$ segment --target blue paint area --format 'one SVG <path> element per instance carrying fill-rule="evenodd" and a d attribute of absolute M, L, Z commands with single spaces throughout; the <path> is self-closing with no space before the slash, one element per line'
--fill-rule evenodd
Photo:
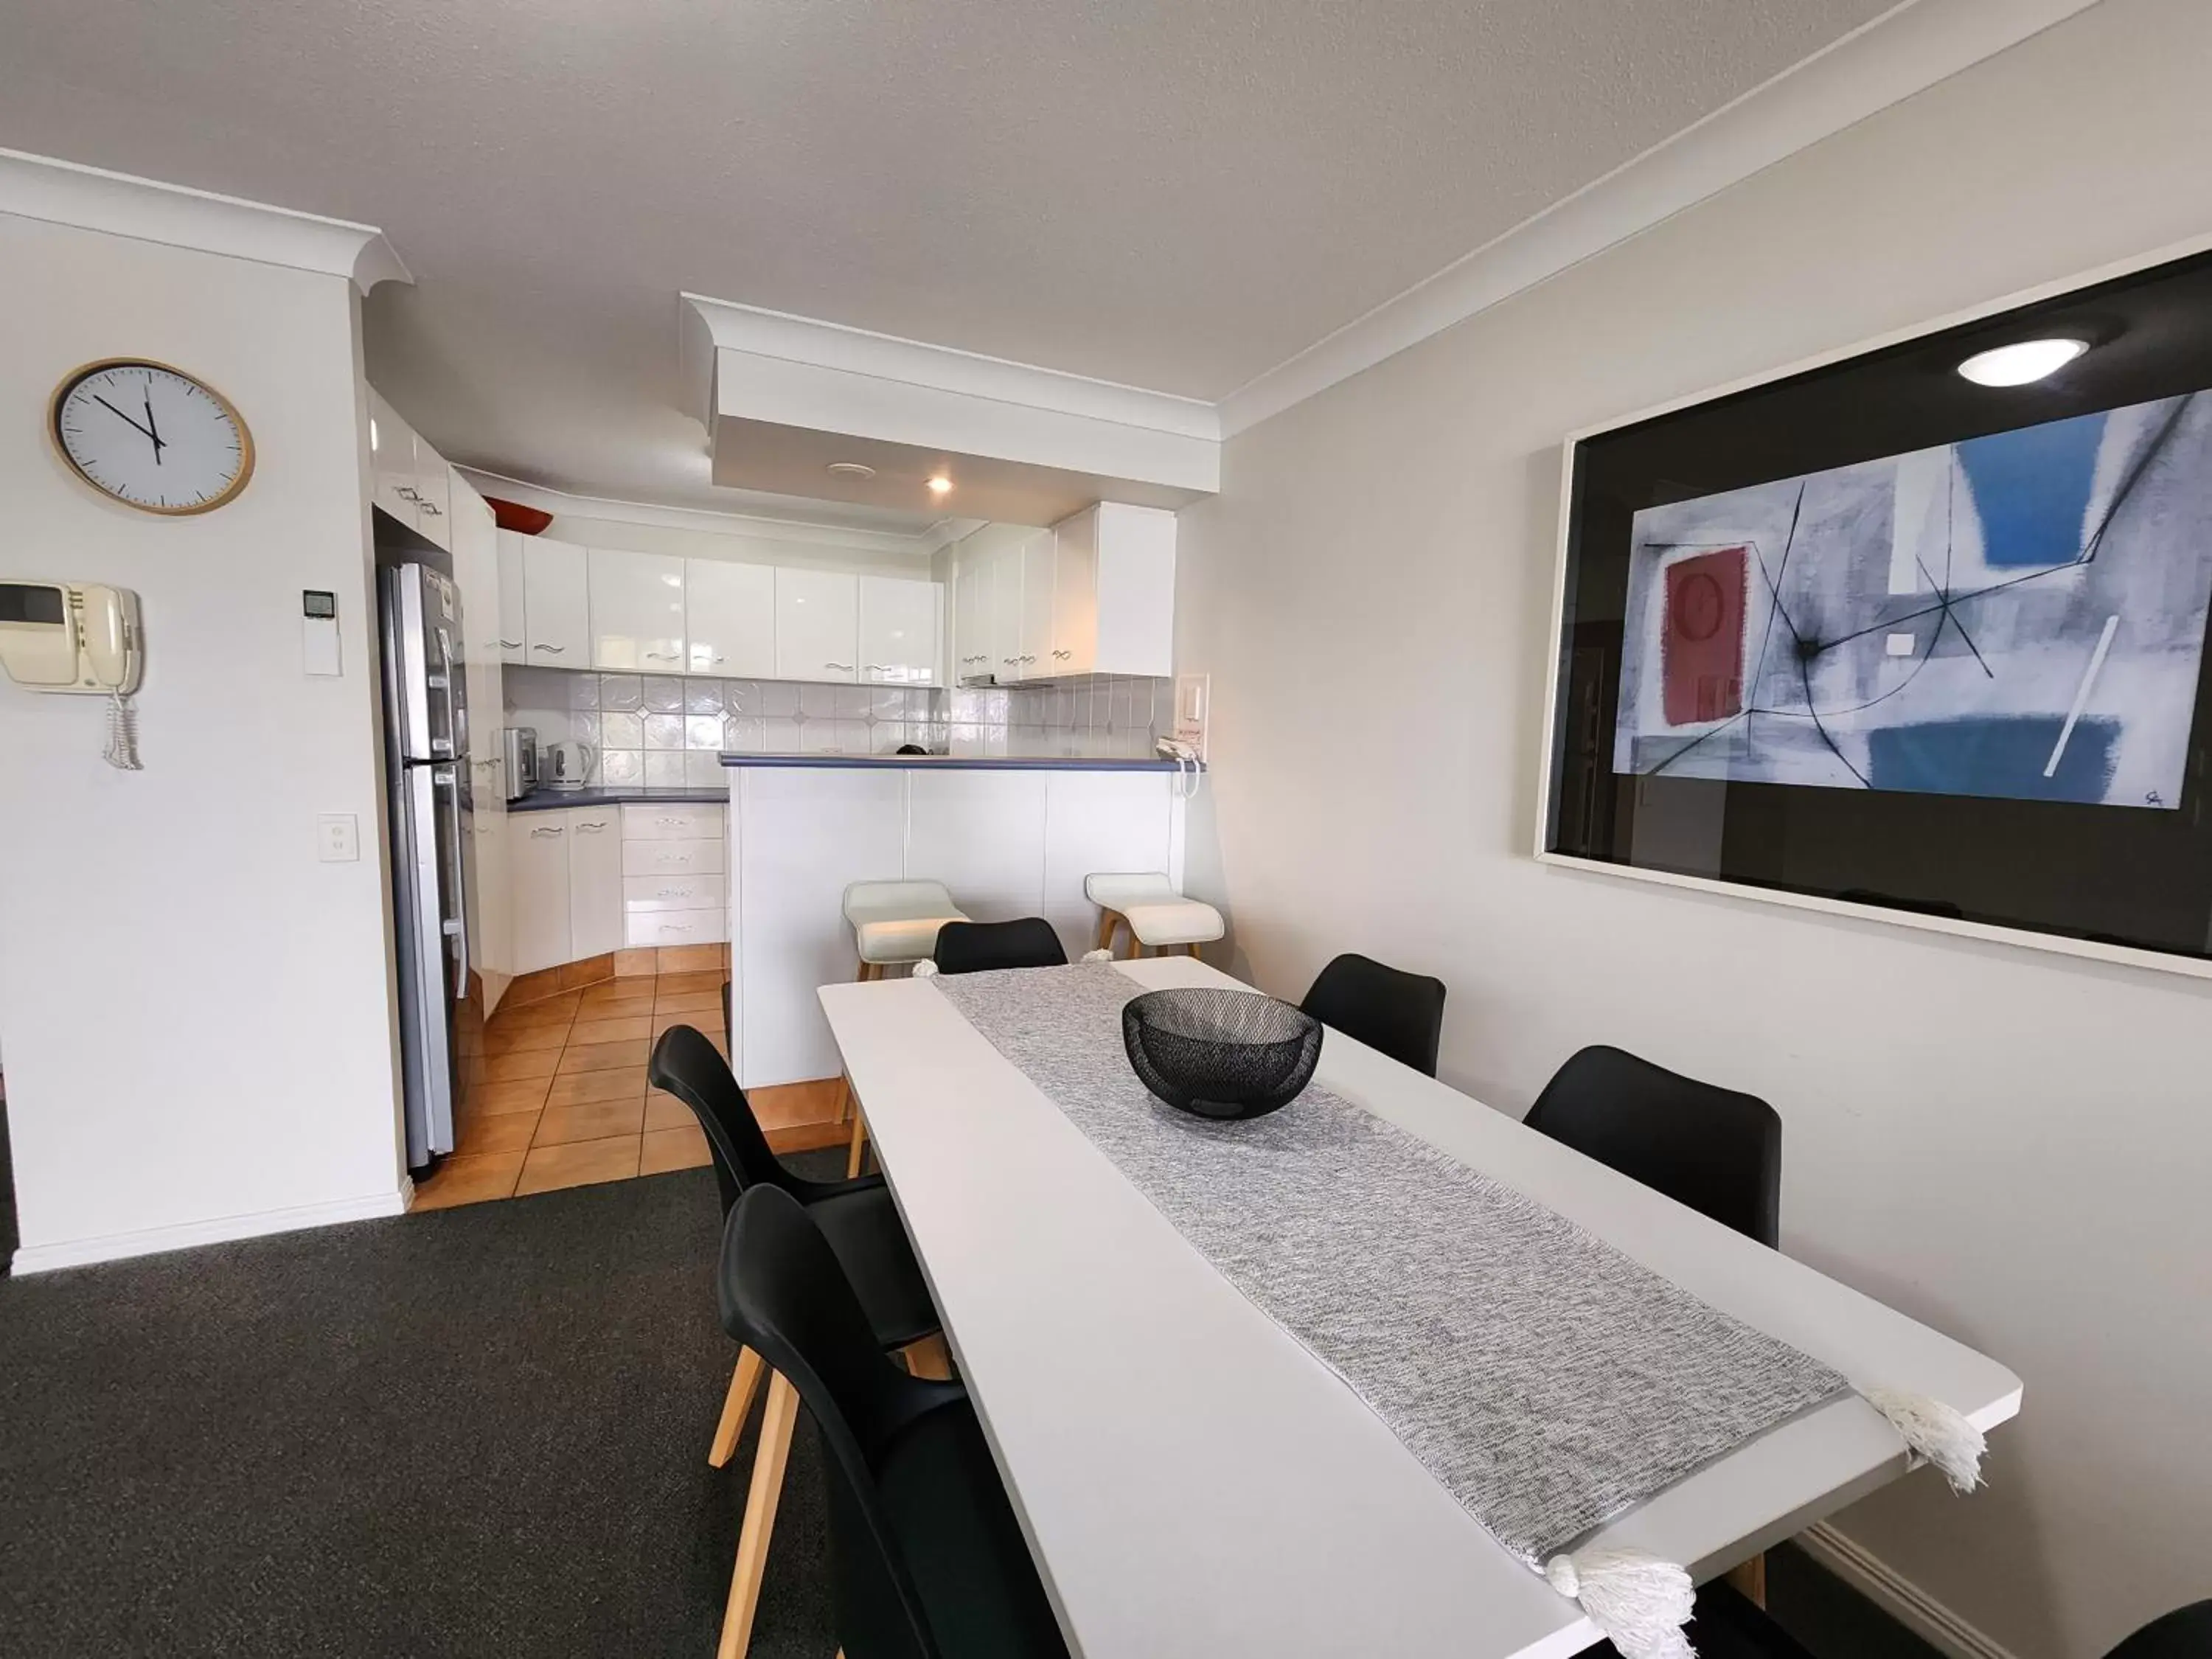
<path fill-rule="evenodd" d="M 1993 567 L 2034 567 L 2066 563 L 2080 556 L 2085 534 L 2084 520 L 2106 420 L 2104 411 L 1960 442 L 1954 448 L 1968 481 L 1982 527 L 1985 562 Z"/>
<path fill-rule="evenodd" d="M 2084 718 L 2077 721 L 2054 776 L 2043 775 L 2064 722 L 2061 716 L 1979 716 L 1873 729 L 1867 733 L 1870 786 L 1876 789 L 2025 799 L 2049 799 L 2094 804 L 2104 801 L 2115 763 L 2121 724 L 2116 720 Z"/>

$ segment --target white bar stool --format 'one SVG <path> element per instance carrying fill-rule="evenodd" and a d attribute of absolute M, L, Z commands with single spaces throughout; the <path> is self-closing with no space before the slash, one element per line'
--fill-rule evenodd
<path fill-rule="evenodd" d="M 944 884 L 928 880 L 856 882 L 847 885 L 842 911 L 854 932 L 860 981 L 881 979 L 887 967 L 922 962 L 931 957 L 939 929 L 946 922 L 969 920 L 954 904 Z M 848 1177 L 859 1174 L 866 1147 L 866 1128 L 848 1086 L 843 1091 L 839 1116 L 852 1112 L 853 1131 L 848 1152 Z"/>
<path fill-rule="evenodd" d="M 1158 952 L 1178 946 L 1194 957 L 1199 945 L 1220 939 L 1226 931 L 1223 918 L 1214 907 L 1177 893 L 1164 872 L 1099 872 L 1085 877 L 1085 893 L 1101 910 L 1098 947 L 1112 951 L 1120 927 L 1126 923 L 1133 939 L 1133 952 L 1140 955 L 1147 946 Z"/>

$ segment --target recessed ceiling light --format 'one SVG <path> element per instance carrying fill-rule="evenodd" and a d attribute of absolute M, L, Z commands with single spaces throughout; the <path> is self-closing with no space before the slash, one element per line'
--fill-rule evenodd
<path fill-rule="evenodd" d="M 1980 352 L 1958 364 L 1957 372 L 1969 380 L 1983 386 L 2002 387 L 2026 385 L 2045 379 L 2087 350 L 2087 342 L 2074 337 L 2053 337 L 2021 342 Z"/>
<path fill-rule="evenodd" d="M 835 476 L 856 479 L 866 479 L 875 476 L 875 469 L 865 464 L 851 461 L 837 461 L 828 465 L 826 471 Z"/>
<path fill-rule="evenodd" d="M 943 475 L 932 476 L 927 482 L 928 489 L 933 494 L 941 495 L 950 492 L 953 488 L 953 483 L 949 477 Z"/>

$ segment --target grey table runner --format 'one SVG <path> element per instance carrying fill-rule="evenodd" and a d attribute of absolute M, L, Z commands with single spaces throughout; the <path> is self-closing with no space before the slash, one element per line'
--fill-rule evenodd
<path fill-rule="evenodd" d="M 1477 1522 L 1533 1568 L 1715 1458 L 1851 1387 L 1841 1373 L 1703 1303 L 1552 1211 L 1316 1085 L 1280 1113 L 1244 1123 L 1206 1123 L 1168 1109 L 1138 1082 L 1123 1052 L 1119 1010 L 1143 988 L 1109 965 L 939 976 L 938 990 L 1096 1145 L 1199 1252 L 1249 1300 L 1340 1376 Z"/>

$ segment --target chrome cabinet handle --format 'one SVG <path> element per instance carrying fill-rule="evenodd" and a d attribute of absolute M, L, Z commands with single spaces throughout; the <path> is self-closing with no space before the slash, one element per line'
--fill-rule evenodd
<path fill-rule="evenodd" d="M 418 506 L 422 505 L 422 499 L 417 491 L 410 487 L 401 485 L 393 485 L 392 489 L 394 495 L 404 500 Z"/>
<path fill-rule="evenodd" d="M 836 662 L 825 661 L 823 665 L 827 669 L 836 670 L 848 672 L 853 672 L 853 665 Z"/>
<path fill-rule="evenodd" d="M 442 516 L 442 510 L 431 501 L 418 496 L 416 502 L 421 510 L 434 516 Z"/>
<path fill-rule="evenodd" d="M 647 652 L 644 653 L 647 659 L 672 661 L 678 660 L 678 657 L 672 653 L 665 653 Z"/>
<path fill-rule="evenodd" d="M 558 653 L 565 652 L 565 646 L 539 643 L 533 646 L 532 649 L 542 652 Z"/>
<path fill-rule="evenodd" d="M 712 662 L 718 665 L 726 661 L 727 657 L 724 654 L 715 654 L 711 658 Z"/>
<path fill-rule="evenodd" d="M 520 641 L 501 639 L 497 642 L 501 648 L 507 649 L 520 648 L 524 642 Z"/>
<path fill-rule="evenodd" d="M 563 826 L 532 828 L 532 838 L 559 837 L 563 832 Z"/>
<path fill-rule="evenodd" d="M 657 896 L 664 898 L 685 897 L 691 896 L 692 890 L 687 886 L 679 888 L 663 888 L 658 890 Z"/>
<path fill-rule="evenodd" d="M 576 825 L 580 833 L 601 833 L 607 826 L 604 821 L 599 823 L 582 823 Z"/>

